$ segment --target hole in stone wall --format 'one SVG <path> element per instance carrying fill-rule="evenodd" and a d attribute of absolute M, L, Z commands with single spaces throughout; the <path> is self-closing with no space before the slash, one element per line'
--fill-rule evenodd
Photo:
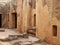
<path fill-rule="evenodd" d="M 57 25 L 53 25 L 53 36 L 57 36 Z"/>

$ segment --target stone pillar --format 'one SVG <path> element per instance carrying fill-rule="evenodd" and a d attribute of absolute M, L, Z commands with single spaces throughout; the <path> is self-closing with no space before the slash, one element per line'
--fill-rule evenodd
<path fill-rule="evenodd" d="M 23 3 L 22 0 L 17 0 L 17 30 L 21 33 L 23 33 L 22 28 L 23 28 L 22 25 L 22 18 L 23 20 L 22 15 L 23 17 L 22 13 L 23 9 L 22 11 L 23 7 Z"/>
<path fill-rule="evenodd" d="M 48 31 L 46 34 L 46 31 L 49 29 L 46 29 L 50 26 L 48 26 L 49 22 L 49 13 L 47 3 L 44 7 L 43 4 L 43 0 L 36 0 L 36 36 L 42 39 L 45 39 L 47 33 L 48 34 Z"/>
<path fill-rule="evenodd" d="M 22 31 L 26 33 L 31 24 L 30 25 L 31 19 L 30 20 L 31 16 L 31 5 L 29 4 L 29 0 L 24 0 L 23 5 L 23 30 L 25 31 Z"/>
<path fill-rule="evenodd" d="M 2 20 L 2 27 L 0 28 L 8 28 L 8 14 L 4 14 L 6 13 L 2 14 L 2 18 L 1 16 Z"/>
<path fill-rule="evenodd" d="M 9 28 L 12 29 L 13 27 L 13 20 L 11 19 L 13 19 L 12 15 L 13 7 L 12 9 L 12 4 L 10 2 L 10 7 L 9 18 Z"/>
<path fill-rule="evenodd" d="M 40 38 L 41 36 L 42 40 L 44 36 L 43 32 L 44 33 L 42 29 L 42 25 L 41 27 L 42 23 L 42 19 L 41 19 L 43 14 L 42 9 L 43 11 L 43 6 L 42 2 L 43 4 L 42 0 L 36 0 L 36 36 Z"/>
<path fill-rule="evenodd" d="M 10 13 L 9 16 L 9 28 L 12 29 L 12 17 Z"/>

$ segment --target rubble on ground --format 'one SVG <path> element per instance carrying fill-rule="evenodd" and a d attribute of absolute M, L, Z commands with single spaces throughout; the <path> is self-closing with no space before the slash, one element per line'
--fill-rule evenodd
<path fill-rule="evenodd" d="M 40 39 L 35 36 L 29 35 L 25 33 L 26 34 L 22 34 L 15 32 L 17 31 L 7 30 L 2 30 L 4 31 L 0 32 L 1 33 L 0 36 L 0 45 L 52 45 L 46 42 L 41 39 Z"/>

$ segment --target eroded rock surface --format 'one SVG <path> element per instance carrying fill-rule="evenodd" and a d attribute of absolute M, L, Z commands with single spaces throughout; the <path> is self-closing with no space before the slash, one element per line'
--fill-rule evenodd
<path fill-rule="evenodd" d="M 21 34 L 15 31 L 16 30 L 2 29 L 5 31 L 0 32 L 0 45 L 52 45 L 44 41 L 43 40 L 31 35 L 25 34 Z"/>

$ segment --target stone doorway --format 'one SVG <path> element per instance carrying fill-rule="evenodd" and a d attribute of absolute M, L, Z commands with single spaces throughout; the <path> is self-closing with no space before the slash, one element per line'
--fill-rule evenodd
<path fill-rule="evenodd" d="M 17 28 L 17 13 L 15 13 L 15 28 Z"/>
<path fill-rule="evenodd" d="M 13 22 L 14 28 L 17 28 L 17 13 L 12 13 L 13 18 Z"/>

